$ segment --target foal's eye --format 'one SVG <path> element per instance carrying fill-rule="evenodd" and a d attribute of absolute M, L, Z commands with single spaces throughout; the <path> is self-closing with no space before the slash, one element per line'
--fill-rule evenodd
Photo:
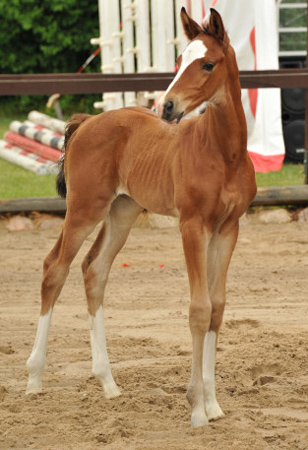
<path fill-rule="evenodd" d="M 214 68 L 214 64 L 210 63 L 205 63 L 207 64 L 204 64 L 202 68 L 208 72 L 211 72 Z"/>

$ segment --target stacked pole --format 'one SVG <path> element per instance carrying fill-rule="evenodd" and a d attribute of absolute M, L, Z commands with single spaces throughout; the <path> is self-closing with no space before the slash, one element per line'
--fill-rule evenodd
<path fill-rule="evenodd" d="M 0 157 L 27 170 L 31 171 L 39 175 L 54 174 L 58 173 L 58 162 L 62 155 L 62 150 L 64 139 L 65 122 L 53 118 L 37 111 L 31 111 L 28 116 L 28 120 L 24 122 L 14 121 L 10 124 L 10 131 L 6 132 L 3 140 L 0 140 Z"/>

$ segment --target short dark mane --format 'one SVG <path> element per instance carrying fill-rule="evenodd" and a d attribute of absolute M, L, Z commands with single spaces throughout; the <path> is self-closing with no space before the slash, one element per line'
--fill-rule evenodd
<path fill-rule="evenodd" d="M 203 23 L 202 25 L 202 29 L 205 35 L 213 37 L 213 32 L 212 34 L 208 28 L 208 26 L 205 26 Z"/>

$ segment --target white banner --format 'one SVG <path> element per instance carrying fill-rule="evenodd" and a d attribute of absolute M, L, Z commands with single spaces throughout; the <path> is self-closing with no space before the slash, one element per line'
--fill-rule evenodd
<path fill-rule="evenodd" d="M 240 70 L 274 70 L 279 68 L 278 51 L 278 35 L 277 10 L 275 0 L 203 0 L 204 9 L 208 13 L 210 7 L 213 7 L 221 14 L 232 45 L 235 50 Z M 255 89 L 243 90 L 243 101 L 248 127 L 248 149 L 256 170 L 260 172 L 267 172 L 271 170 L 280 170 L 284 159 L 285 150 L 282 130 L 280 89 Z"/>

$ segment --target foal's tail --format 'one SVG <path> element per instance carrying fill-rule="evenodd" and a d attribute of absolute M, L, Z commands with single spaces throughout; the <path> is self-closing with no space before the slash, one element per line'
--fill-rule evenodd
<path fill-rule="evenodd" d="M 59 162 L 59 172 L 57 176 L 56 183 L 56 188 L 58 193 L 60 197 L 65 198 L 67 193 L 65 178 L 64 166 L 65 160 L 65 156 L 64 152 L 66 151 L 69 140 L 72 135 L 82 123 L 86 120 L 92 116 L 88 114 L 74 114 L 69 120 L 66 125 L 64 139 L 63 154 Z"/>

